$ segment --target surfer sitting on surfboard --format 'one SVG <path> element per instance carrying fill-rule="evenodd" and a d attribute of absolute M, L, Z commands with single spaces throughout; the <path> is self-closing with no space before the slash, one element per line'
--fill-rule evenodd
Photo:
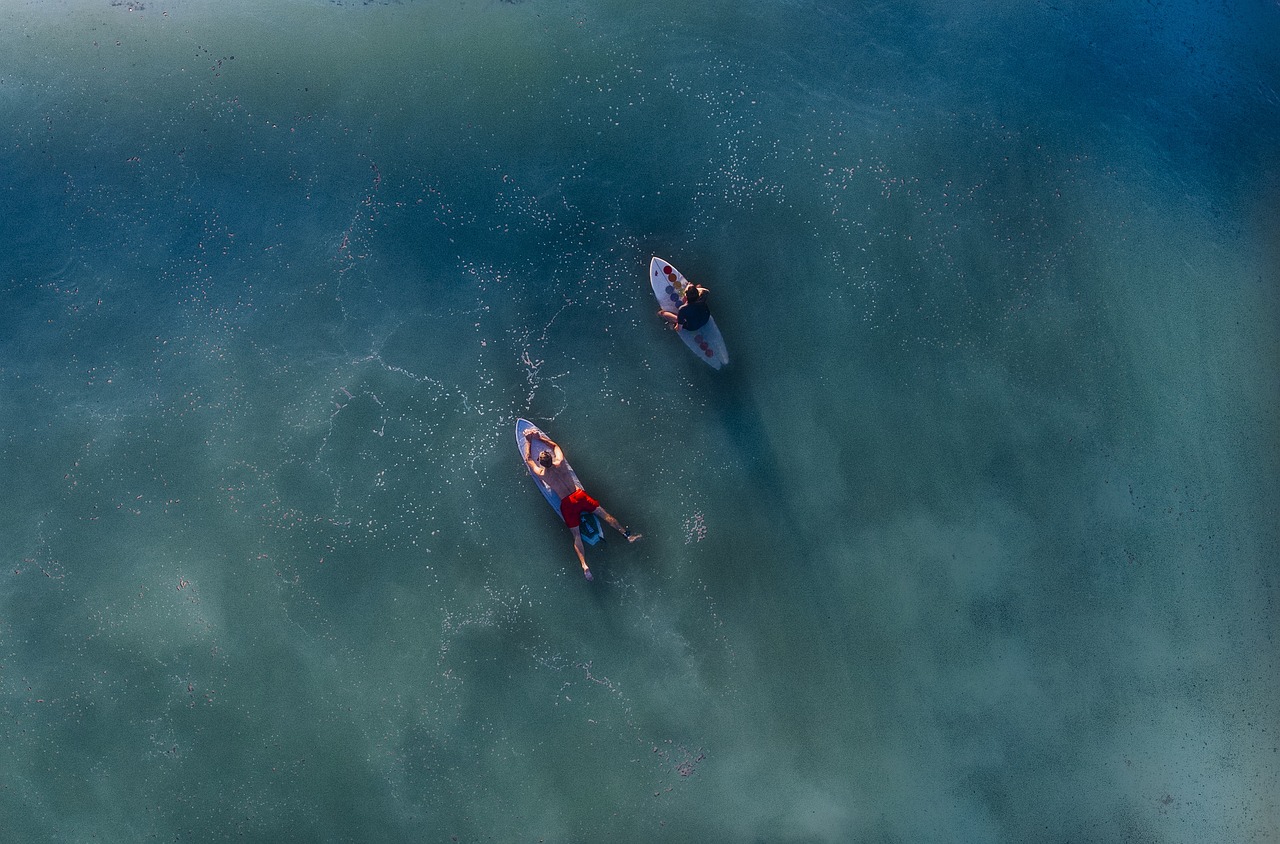
<path fill-rule="evenodd" d="M 706 300 L 709 290 L 695 283 L 689 282 L 686 286 L 684 292 L 685 303 L 674 314 L 665 310 L 659 310 L 658 314 L 670 323 L 674 330 L 686 330 L 693 331 L 702 328 L 710 319 L 710 313 Z"/>
<path fill-rule="evenodd" d="M 530 429 L 525 434 L 527 445 L 525 458 L 531 472 L 542 480 L 560 499 L 560 510 L 563 519 L 572 532 L 576 552 L 586 579 L 591 581 L 592 575 L 586 562 L 579 526 L 583 513 L 593 513 L 618 531 L 630 542 L 638 541 L 642 535 L 631 533 L 629 529 L 623 526 L 580 486 L 575 475 L 565 467 L 563 452 L 559 446 L 542 432 Z M 532 456 L 535 436 L 549 448 L 544 448 L 536 459 Z"/>

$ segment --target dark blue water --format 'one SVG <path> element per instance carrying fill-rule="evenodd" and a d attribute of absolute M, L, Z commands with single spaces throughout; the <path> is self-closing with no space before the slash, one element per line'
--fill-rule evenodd
<path fill-rule="evenodd" d="M 1016 842 L 1280 841 L 1280 674 L 1277 670 L 1280 431 L 1280 6 L 1272 2 L 1042 2 L 1007 8 L 949 4 L 463 2 L 202 4 L 71 0 L 0 8 L 0 461 L 8 492 L 0 512 L 0 820 L 5 840 Z M 645 539 L 587 549 L 596 582 L 581 579 L 566 532 L 529 481 L 511 442 L 520 415 L 560 441 L 591 493 Z M 733 364 L 714 373 L 661 327 L 646 276 L 656 253 L 708 288 Z"/>

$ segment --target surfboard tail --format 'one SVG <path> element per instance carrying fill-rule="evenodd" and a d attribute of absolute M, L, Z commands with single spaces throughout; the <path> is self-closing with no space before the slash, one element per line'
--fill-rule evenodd
<path fill-rule="evenodd" d="M 603 527 L 594 513 L 584 513 L 581 518 L 579 528 L 579 532 L 582 539 L 587 545 L 594 545 L 604 540 L 604 534 Z"/>

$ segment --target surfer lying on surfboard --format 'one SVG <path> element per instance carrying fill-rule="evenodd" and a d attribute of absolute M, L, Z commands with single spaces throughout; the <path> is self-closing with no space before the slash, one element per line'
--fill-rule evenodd
<path fill-rule="evenodd" d="M 710 319 L 710 313 L 706 300 L 710 290 L 690 281 L 684 291 L 684 303 L 675 314 L 665 310 L 659 310 L 657 314 L 670 323 L 674 330 L 683 330 L 694 331 L 703 327 Z"/>
<path fill-rule="evenodd" d="M 585 491 L 573 473 L 567 469 L 563 452 L 557 444 L 539 430 L 528 430 L 525 435 L 527 445 L 525 459 L 531 472 L 545 483 L 560 499 L 560 510 L 563 520 L 570 529 L 574 540 L 573 546 L 587 580 L 592 580 L 592 575 L 587 565 L 579 526 L 583 513 L 593 513 L 619 532 L 631 543 L 642 537 L 622 525 Z M 535 438 L 540 439 L 546 446 L 535 460 L 533 452 Z"/>

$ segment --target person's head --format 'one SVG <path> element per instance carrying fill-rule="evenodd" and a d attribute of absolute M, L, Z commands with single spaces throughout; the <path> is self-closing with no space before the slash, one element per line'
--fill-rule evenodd
<path fill-rule="evenodd" d="M 701 294 L 696 284 L 689 283 L 685 290 L 685 299 L 687 303 L 692 303 L 696 302 L 701 298 Z"/>
<path fill-rule="evenodd" d="M 552 452 L 548 450 L 543 450 L 538 458 L 538 463 L 545 468 L 549 468 L 552 466 L 554 458 Z"/>

